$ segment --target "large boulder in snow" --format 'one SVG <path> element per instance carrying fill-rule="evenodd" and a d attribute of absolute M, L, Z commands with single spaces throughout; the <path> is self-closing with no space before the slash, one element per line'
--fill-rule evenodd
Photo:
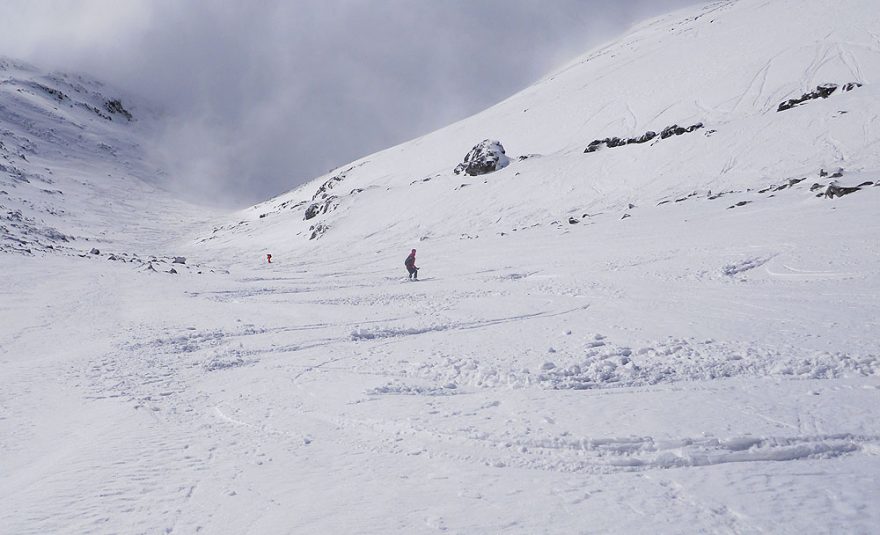
<path fill-rule="evenodd" d="M 473 176 L 490 173 L 506 167 L 510 161 L 506 154 L 502 145 L 499 141 L 486 139 L 473 147 L 469 153 L 465 156 L 464 161 L 457 166 L 454 171 L 456 175 L 463 173 Z"/>

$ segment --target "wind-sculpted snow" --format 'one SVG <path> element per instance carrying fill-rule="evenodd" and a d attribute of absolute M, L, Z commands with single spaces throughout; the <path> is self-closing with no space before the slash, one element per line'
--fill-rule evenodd
<path fill-rule="evenodd" d="M 242 352 L 232 349 L 234 350 L 223 351 L 219 351 L 207 359 L 204 364 L 204 368 L 208 371 L 213 371 L 233 368 L 245 365 L 246 362 L 241 353 Z"/>
<path fill-rule="evenodd" d="M 706 381 L 743 376 L 762 377 L 776 376 L 809 379 L 827 379 L 850 376 L 861 377 L 880 376 L 880 356 L 869 354 L 859 356 L 826 352 L 801 352 L 789 349 L 762 348 L 751 345 L 733 345 L 708 341 L 669 340 L 634 349 L 616 346 L 602 338 L 585 344 L 585 349 L 579 356 L 553 350 L 546 360 L 535 369 L 507 369 L 489 367 L 474 358 L 448 358 L 436 363 L 425 362 L 400 372 L 403 376 L 415 375 L 439 383 L 454 384 L 460 387 L 495 388 L 518 388 L 536 385 L 551 389 L 587 390 L 601 388 L 622 388 L 696 381 Z"/>

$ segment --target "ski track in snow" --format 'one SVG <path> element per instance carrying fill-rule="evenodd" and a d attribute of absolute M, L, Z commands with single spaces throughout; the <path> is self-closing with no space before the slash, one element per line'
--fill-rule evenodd
<path fill-rule="evenodd" d="M 779 255 L 737 255 L 746 259 L 721 270 L 723 277 L 677 279 L 678 255 L 645 251 L 637 258 L 594 259 L 590 272 L 557 266 L 510 268 L 472 271 L 414 286 L 377 272 L 368 282 L 356 275 L 313 273 L 287 277 L 283 267 L 272 267 L 275 275 L 176 280 L 169 289 L 151 274 L 130 275 L 128 267 L 93 267 L 122 287 L 175 304 L 167 318 L 120 320 L 110 348 L 74 359 L 59 381 L 80 391 L 90 411 L 109 422 L 90 432 L 101 445 L 82 454 L 83 439 L 69 443 L 47 467 L 39 485 L 20 479 L 13 525 L 25 534 L 28 526 L 62 526 L 82 532 L 96 532 L 130 517 L 129 530 L 191 531 L 219 526 L 191 513 L 192 508 L 234 500 L 273 507 L 284 499 L 253 490 L 260 473 L 338 444 L 339 461 L 319 460 L 320 474 L 345 467 L 349 478 L 366 477 L 348 461 L 361 456 L 379 463 L 440 467 L 462 482 L 474 471 L 517 482 L 522 471 L 563 479 L 577 474 L 606 478 L 641 476 L 664 482 L 652 489 L 683 515 L 696 515 L 705 527 L 753 530 L 723 504 L 705 507 L 698 478 L 663 475 L 676 470 L 712 470 L 724 467 L 827 463 L 878 456 L 880 432 L 860 419 L 837 425 L 822 398 L 831 397 L 841 409 L 867 403 L 880 393 L 880 357 L 870 344 L 840 352 L 802 344 L 819 317 L 795 313 L 807 325 L 785 343 L 736 339 L 646 336 L 644 317 L 658 317 L 638 300 L 675 307 L 675 284 L 701 284 L 707 297 L 714 291 L 737 298 L 731 309 L 761 310 L 767 319 L 785 309 L 749 296 L 748 289 L 770 284 L 790 300 L 786 284 L 824 283 L 826 278 L 787 279 L 768 269 L 766 279 L 749 275 L 766 265 L 789 267 L 799 250 L 785 245 Z M 91 288 L 83 295 L 99 307 L 77 305 L 80 313 L 95 314 L 122 301 Z M 8 358 L 35 330 L 13 331 L 4 344 Z M 57 314 L 41 328 L 64 329 L 80 320 Z M 686 426 L 669 422 L 661 407 L 678 407 Z M 766 381 L 798 395 L 768 398 Z M 439 515 L 431 522 L 454 525 L 449 516 Z M 44 512 L 37 494 L 55 504 Z M 729 249 L 717 252 L 713 262 L 735 253 Z M 625 480 L 613 479 L 603 483 L 609 490 Z M 650 517 L 649 503 L 633 504 Z M 747 275 L 734 286 L 724 279 Z M 93 481 L 87 493 L 76 482 Z M 591 503 L 572 499 L 567 508 Z M 251 524 L 257 517 L 238 511 Z"/>

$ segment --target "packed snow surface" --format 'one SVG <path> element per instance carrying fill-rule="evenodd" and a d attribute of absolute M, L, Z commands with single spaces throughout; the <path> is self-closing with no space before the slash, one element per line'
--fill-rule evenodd
<path fill-rule="evenodd" d="M 880 89 L 880 11 L 868 0 L 742 0 L 713 2 L 645 23 L 495 107 L 435 133 L 342 167 L 300 188 L 231 216 L 194 208 L 164 193 L 144 144 L 152 119 L 145 108 L 93 81 L 40 73 L 9 61 L 0 63 L 0 205 L 0 371 L 0 533 L 875 533 L 880 522 L 880 230 Z M 502 142 L 508 165 L 478 176 L 454 174 L 463 156 L 484 138 Z M 419 281 L 409 281 L 402 261 L 411 248 L 418 249 Z"/>

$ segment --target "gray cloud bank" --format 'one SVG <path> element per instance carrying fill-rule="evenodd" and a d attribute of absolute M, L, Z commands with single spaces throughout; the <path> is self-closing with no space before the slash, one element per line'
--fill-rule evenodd
<path fill-rule="evenodd" d="M 189 198 L 215 204 L 242 206 L 290 189 L 338 165 L 417 136 L 484 109 L 523 88 L 558 65 L 621 32 L 640 19 L 698 2 L 694 0 L 409 0 L 184 1 L 176 0 L 5 0 L 0 21 L 0 54 L 30 61 L 44 68 L 86 72 L 151 101 L 166 112 L 167 127 L 158 141 L 174 180 L 171 185 Z"/>

